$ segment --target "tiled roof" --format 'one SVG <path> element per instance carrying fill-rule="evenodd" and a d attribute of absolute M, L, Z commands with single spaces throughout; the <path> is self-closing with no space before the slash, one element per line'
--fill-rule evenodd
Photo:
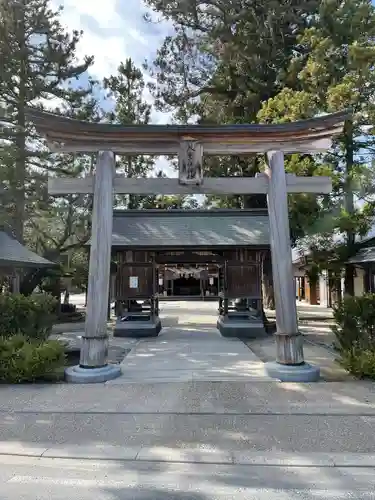
<path fill-rule="evenodd" d="M 350 263 L 356 264 L 355 263 L 361 264 L 359 263 L 375 262 L 375 247 L 369 247 L 367 248 L 363 248 L 358 251 L 355 255 L 348 260 L 349 264 Z"/>
<path fill-rule="evenodd" d="M 113 236 L 112 245 L 120 247 L 199 247 L 210 246 L 222 247 L 235 246 L 269 246 L 269 222 L 268 217 L 264 211 L 260 212 L 247 210 L 242 211 L 236 210 L 173 210 L 167 211 L 159 210 L 114 211 L 113 224 Z"/>
<path fill-rule="evenodd" d="M 375 225 L 373 225 L 368 232 L 364 237 L 359 239 L 358 242 L 359 243 L 365 243 L 369 241 L 374 238 L 375 238 Z"/>
<path fill-rule="evenodd" d="M 363 237 L 356 235 L 356 243 L 360 245 L 370 242 L 371 240 L 375 238 L 375 224 L 369 230 L 367 234 Z M 295 248 L 292 252 L 293 263 L 298 263 L 302 257 L 309 255 L 310 251 L 309 249 Z M 342 232 L 341 234 L 333 234 L 333 242 L 339 245 L 345 243 L 345 236 Z"/>
<path fill-rule="evenodd" d="M 7 267 L 51 267 L 55 265 L 51 262 L 36 254 L 24 246 L 5 232 L 0 230 L 0 266 Z"/>

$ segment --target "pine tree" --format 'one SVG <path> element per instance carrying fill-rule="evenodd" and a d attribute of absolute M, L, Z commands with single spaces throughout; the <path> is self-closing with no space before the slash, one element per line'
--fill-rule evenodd
<path fill-rule="evenodd" d="M 142 71 L 136 67 L 132 59 L 128 59 L 120 64 L 117 74 L 104 79 L 104 87 L 108 93 L 107 98 L 114 101 L 114 110 L 106 115 L 109 122 L 125 125 L 135 124 L 140 125 L 146 125 L 150 123 L 153 106 L 145 100 L 144 95 L 146 87 Z M 162 208 L 166 209 L 181 208 L 195 205 L 185 196 L 165 196 L 154 194 L 156 195 L 144 196 L 137 195 L 117 196 L 117 205 L 130 209 L 145 208 Z M 117 173 L 123 173 L 127 178 L 138 177 L 148 177 L 153 173 L 155 166 L 155 158 L 145 155 L 128 156 L 121 156 L 117 161 Z M 157 177 L 164 177 L 163 172 L 156 172 Z"/>
<path fill-rule="evenodd" d="M 1 127 L 1 137 L 0 162 L 2 166 L 0 174 L 1 180 L 7 188 L 7 197 L 4 201 L 9 220 L 17 237 L 22 241 L 24 234 L 24 224 L 32 211 L 37 187 L 45 186 L 45 179 L 44 169 L 50 166 L 47 161 L 49 155 L 41 140 L 35 133 L 32 127 L 26 120 L 25 107 L 31 105 L 43 106 L 45 102 L 55 98 L 66 100 L 72 99 L 72 93 L 66 85 L 80 77 L 93 62 L 93 57 L 87 57 L 82 64 L 77 64 L 75 59 L 77 46 L 83 33 L 76 31 L 70 34 L 65 31 L 59 21 L 59 11 L 54 11 L 50 8 L 48 0 L 0 0 L 0 107 L 3 119 L 7 122 Z M 75 90 L 75 97 L 85 97 L 92 89 Z"/>
<path fill-rule="evenodd" d="M 107 115 L 110 122 L 125 125 L 135 124 L 146 125 L 150 122 L 152 107 L 144 98 L 145 84 L 143 75 L 141 70 L 135 66 L 133 61 L 129 58 L 125 62 L 120 64 L 117 74 L 104 79 L 104 87 L 108 92 L 108 98 L 114 100 L 114 110 Z M 135 156 L 122 156 L 117 161 L 116 169 L 118 173 L 123 173 L 127 178 L 138 177 L 147 177 L 152 171 L 154 167 L 154 158 L 144 155 L 137 155 Z M 120 206 L 124 206 L 129 209 L 141 208 L 143 200 L 147 198 L 137 195 L 129 195 L 125 196 L 117 196 L 117 202 Z"/>
<path fill-rule="evenodd" d="M 24 237 L 28 245 L 46 258 L 55 262 L 65 262 L 69 253 L 71 264 L 77 262 L 76 256 L 79 256 L 78 262 L 82 261 L 82 254 L 87 259 L 87 253 L 82 249 L 90 236 L 92 204 L 92 195 L 73 194 L 62 197 L 48 196 L 45 171 L 40 174 L 33 172 L 34 189 L 28 200 L 28 204 L 33 207 L 32 213 L 29 213 L 24 225 Z M 45 164 L 45 169 L 50 177 L 63 175 L 76 178 L 92 174 L 95 166 L 95 155 L 90 156 L 81 154 L 55 154 L 49 154 Z M 82 91 L 70 89 L 66 100 L 55 111 L 71 118 L 80 120 L 98 122 L 102 117 L 102 112 L 96 99 L 91 95 L 82 96 Z M 49 273 L 49 269 L 41 269 L 24 275 L 21 284 L 22 293 L 27 294 L 31 293 Z M 63 275 L 67 267 L 63 265 L 58 273 L 54 272 L 50 283 L 57 287 L 60 275 Z M 77 270 L 70 270 L 74 275 Z"/>
<path fill-rule="evenodd" d="M 277 95 L 286 84 L 289 77 L 287 70 L 294 54 L 299 52 L 298 38 L 309 25 L 317 10 L 319 2 L 313 1 L 304 2 L 293 0 L 276 1 L 220 0 L 211 1 L 197 0 L 190 2 L 170 2 L 166 0 L 147 0 L 147 4 L 174 24 L 175 34 L 166 38 L 153 63 L 148 67 L 157 82 L 151 89 L 160 108 L 169 111 L 173 110 L 180 121 L 185 122 L 192 117 L 202 124 L 253 123 L 258 122 L 258 114 L 263 102 Z M 205 169 L 211 176 L 253 176 L 264 167 L 264 159 L 258 155 L 214 157 L 205 160 Z M 207 204 L 225 207 L 246 208 L 266 208 L 266 195 L 249 195 L 248 196 L 208 197 Z M 264 300 L 266 307 L 273 307 L 272 277 L 271 262 L 268 254 L 263 263 Z M 309 208 L 304 205 L 304 214 Z M 312 210 L 316 210 L 315 201 Z"/>
<path fill-rule="evenodd" d="M 375 110 L 375 75 L 373 70 L 375 62 L 375 9 L 370 0 L 323 0 L 311 26 L 300 36 L 299 41 L 302 51 L 294 56 L 288 69 L 289 79 L 299 84 L 296 88 L 286 87 L 276 97 L 265 102 L 260 113 L 262 120 L 270 121 L 291 120 L 350 108 L 353 112 L 353 123 L 348 125 L 344 133 L 334 145 L 333 149 L 318 162 L 317 166 L 322 172 L 326 170 L 332 175 L 334 182 L 334 194 L 324 208 L 325 218 L 318 220 L 314 231 L 326 232 L 323 246 L 312 241 L 315 257 L 325 266 L 328 258 L 338 270 L 345 263 L 345 292 L 354 295 L 354 268 L 344 262 L 356 251 L 356 235 L 362 235 L 366 233 L 374 217 L 374 204 L 372 195 L 374 191 L 371 158 L 374 141 L 368 126 L 374 126 Z M 345 233 L 345 245 L 337 245 L 333 237 L 334 232 Z M 355 206 L 356 201 L 362 201 L 362 207 Z"/>
<path fill-rule="evenodd" d="M 173 23 L 174 34 L 166 38 L 149 68 L 157 80 L 154 90 L 158 105 L 164 109 L 176 111 L 181 121 L 193 115 L 198 115 L 199 120 L 223 123 L 253 122 L 263 101 L 277 94 L 284 84 L 284 74 L 292 55 L 297 49 L 297 37 L 309 25 L 310 19 L 316 12 L 319 1 L 273 0 L 266 2 L 259 0 L 193 0 L 189 2 L 162 0 L 147 0 L 147 4 L 155 11 Z"/>

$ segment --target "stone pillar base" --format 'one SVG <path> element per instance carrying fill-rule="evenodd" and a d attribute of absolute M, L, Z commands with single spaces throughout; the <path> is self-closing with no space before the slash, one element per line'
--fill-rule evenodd
<path fill-rule="evenodd" d="M 129 337 L 133 338 L 156 337 L 158 336 L 162 328 L 161 321 L 159 317 L 150 315 L 140 314 L 136 314 L 128 313 L 129 321 L 122 321 L 118 319 L 115 326 L 113 335 L 116 337 Z"/>
<path fill-rule="evenodd" d="M 249 316 L 246 320 L 246 315 L 238 315 L 232 314 L 234 315 L 220 315 L 217 321 L 217 327 L 220 333 L 224 337 L 234 337 L 248 339 L 254 339 L 266 337 L 267 335 L 263 322 L 259 319 L 251 319 Z"/>
<path fill-rule="evenodd" d="M 72 367 L 68 367 L 65 371 L 65 379 L 67 382 L 80 384 L 101 383 L 114 379 L 120 376 L 122 372 L 120 366 L 112 364 L 109 364 L 105 366 L 100 368 L 83 368 L 78 365 Z"/>
<path fill-rule="evenodd" d="M 283 382 L 317 382 L 320 378 L 320 368 L 317 366 L 311 365 L 307 363 L 304 363 L 300 365 L 285 365 L 274 361 L 265 363 L 265 370 L 266 374 L 272 378 L 278 379 Z"/>

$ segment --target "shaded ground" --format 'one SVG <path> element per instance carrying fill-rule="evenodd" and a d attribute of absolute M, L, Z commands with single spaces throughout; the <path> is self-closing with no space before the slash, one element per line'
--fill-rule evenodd
<path fill-rule="evenodd" d="M 60 443 L 89 446 L 100 444 L 127 446 L 165 446 L 173 448 L 262 451 L 299 452 L 319 452 L 362 453 L 375 451 L 375 385 L 370 383 L 335 383 L 295 384 L 268 382 L 187 382 L 181 383 L 131 384 L 124 386 L 95 385 L 91 386 L 70 385 L 1 387 L 0 442 L 29 444 L 36 443 L 51 446 Z"/>
<path fill-rule="evenodd" d="M 2 497 L 11 500 L 51 500 L 65 500 L 69 498 L 108 500 L 278 500 L 344 500 L 348 499 L 367 500 L 374 498 L 375 480 L 375 469 L 300 467 L 252 467 L 191 464 L 123 463 L 112 463 L 89 461 L 15 459 L 1 463 L 0 482 Z"/>
<path fill-rule="evenodd" d="M 39 500 L 65 500 L 69 498 L 108 500 L 215 500 L 235 500 L 354 499 L 375 499 L 375 469 L 366 462 L 375 449 L 375 385 L 370 382 L 355 381 L 331 383 L 321 382 L 313 384 L 283 383 L 267 380 L 207 380 L 171 382 L 156 380 L 156 372 L 166 366 L 171 371 L 197 363 L 201 366 L 209 360 L 223 357 L 224 361 L 216 361 L 218 367 L 232 363 L 227 357 L 233 349 L 243 357 L 244 364 L 241 369 L 246 372 L 246 359 L 254 361 L 254 354 L 246 357 L 238 341 L 225 343 L 228 352 L 212 349 L 212 304 L 203 311 L 180 303 L 170 307 L 167 315 L 169 324 L 155 348 L 160 350 L 156 353 L 136 341 L 113 339 L 112 346 L 138 350 L 139 356 L 125 358 L 123 364 L 130 363 L 129 373 L 136 371 L 148 372 L 148 380 L 126 381 L 120 384 L 0 386 L 0 488 L 2 498 L 32 500 L 36 493 Z M 70 460 L 1 456 L 6 446 L 22 454 L 22 447 L 33 446 L 53 450 L 69 458 L 70 450 L 99 450 L 109 445 L 134 457 L 121 462 Z M 252 456 L 287 454 L 293 466 L 265 465 L 208 464 L 201 458 L 206 454 L 239 456 L 235 452 L 245 457 Z M 351 467 L 312 466 L 312 456 L 334 452 L 342 465 L 350 462 Z M 196 463 L 177 463 L 181 453 L 191 453 Z M 175 339 L 181 324 L 183 328 L 182 336 L 196 336 L 196 342 Z M 155 452 L 155 462 L 135 460 L 147 456 L 148 446 Z M 314 347 L 317 358 L 328 351 L 325 347 Z M 273 338 L 263 348 L 274 354 Z M 185 347 L 177 351 L 169 348 L 179 342 Z M 308 360 L 313 351 L 305 347 Z"/>
<path fill-rule="evenodd" d="M 122 384 L 130 381 L 149 382 L 171 382 L 201 380 L 223 381 L 228 380 L 272 380 L 265 375 L 263 362 L 238 339 L 228 339 L 221 336 L 216 327 L 216 314 L 208 315 L 202 306 L 199 310 L 196 304 L 194 310 L 185 311 L 181 307 L 175 310 L 177 315 L 173 316 L 173 311 L 169 306 L 167 311 L 168 315 L 162 314 L 161 320 L 164 326 L 158 337 L 140 341 L 122 363 L 122 376 L 107 384 Z M 165 326 L 166 324 L 175 326 Z"/>
<path fill-rule="evenodd" d="M 96 414 L 95 410 L 87 414 L 48 414 L 33 413 L 1 416 L 0 425 L 0 441 L 19 441 L 45 445 L 46 443 L 90 446 L 102 444 L 135 448 L 146 447 L 157 447 L 218 450 L 225 451 L 271 451 L 309 453 L 325 452 L 330 453 L 372 453 L 375 449 L 375 415 L 365 417 L 356 415 L 284 415 L 262 414 L 258 415 L 234 414 L 227 415 L 213 414 L 121 414 Z"/>
<path fill-rule="evenodd" d="M 305 337 L 307 341 L 313 342 L 318 345 L 326 346 L 332 350 L 335 350 L 335 344 L 336 340 L 334 335 L 330 327 L 329 323 L 325 322 L 311 321 L 307 321 L 305 322 L 301 322 L 299 328 L 301 332 Z"/>
<path fill-rule="evenodd" d="M 297 301 L 297 313 L 300 321 L 310 320 L 311 321 L 331 321 L 333 317 L 333 313 L 331 308 L 327 308 L 319 305 L 312 305 L 302 302 Z M 275 310 L 266 310 L 267 317 L 274 318 L 275 316 Z"/>

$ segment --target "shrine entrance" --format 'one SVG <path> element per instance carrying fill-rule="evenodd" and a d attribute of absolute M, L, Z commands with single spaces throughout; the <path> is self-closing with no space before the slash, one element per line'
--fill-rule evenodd
<path fill-rule="evenodd" d="M 113 195 L 118 193 L 141 195 L 186 195 L 197 194 L 236 195 L 263 194 L 267 195 L 269 240 L 271 250 L 276 311 L 276 362 L 267 364 L 266 369 L 269 376 L 286 381 L 314 381 L 319 379 L 319 368 L 304 363 L 303 340 L 298 328 L 288 212 L 288 193 L 329 193 L 332 188 L 331 179 L 326 177 L 299 177 L 285 172 L 284 155 L 295 153 L 311 154 L 327 151 L 331 146 L 333 137 L 342 134 L 346 121 L 351 119 L 350 113 L 344 111 L 299 122 L 267 125 L 251 124 L 200 126 L 196 125 L 135 125 L 123 126 L 101 123 L 87 123 L 28 108 L 26 112 L 27 117 L 47 140 L 49 148 L 53 151 L 80 154 L 97 153 L 96 174 L 83 178 L 49 178 L 49 191 L 50 195 L 93 194 L 92 237 L 91 242 L 86 320 L 79 366 L 66 370 L 67 379 L 73 382 L 100 382 L 119 376 L 121 372 L 119 367 L 107 364 L 108 341 L 107 317 L 111 270 L 111 253 L 119 241 L 114 227 L 113 208 Z M 131 179 L 115 174 L 115 154 L 135 156 L 139 154 L 177 156 L 179 169 L 177 179 L 153 178 Z M 204 155 L 246 155 L 262 154 L 267 156 L 265 170 L 254 178 L 237 177 L 213 178 L 204 176 Z M 220 248 L 223 242 L 230 245 L 234 240 L 233 231 L 238 238 L 245 240 L 251 234 L 254 242 L 261 233 L 256 226 L 250 231 L 245 231 L 233 221 L 230 234 L 218 240 L 219 231 L 209 225 L 202 238 L 202 228 L 194 228 L 191 224 L 174 226 L 172 233 L 179 238 L 183 235 L 189 235 L 190 247 Z M 129 293 L 136 295 L 147 288 L 147 293 L 153 292 L 148 319 L 159 329 L 156 261 L 154 253 L 154 259 L 137 262 L 126 261 L 126 266 L 141 269 L 140 274 L 147 284 L 140 286 L 139 275 L 127 274 Z M 237 319 L 232 318 L 229 309 L 229 298 L 224 292 L 221 300 L 218 327 L 223 335 L 242 327 L 246 329 L 253 318 L 251 308 L 247 306 L 249 321 L 244 325 Z M 139 227 L 145 247 L 155 249 L 153 243 L 162 239 L 169 244 L 171 229 L 157 231 L 145 220 Z M 235 264 L 232 260 L 228 263 L 232 272 L 226 275 L 237 295 L 247 283 L 237 284 L 233 277 L 235 273 Z M 123 247 L 130 251 L 137 247 L 131 231 L 122 241 Z M 252 274 L 255 266 L 247 261 L 241 261 L 242 269 Z M 248 304 L 251 294 L 248 288 L 242 302 Z M 176 250 L 186 250 L 186 245 L 177 245 Z M 220 227 L 226 227 L 221 220 Z"/>
<path fill-rule="evenodd" d="M 158 273 L 159 281 L 159 294 L 165 300 L 174 300 L 178 299 L 185 300 L 195 299 L 208 300 L 219 300 L 219 292 L 223 290 L 225 286 L 224 279 L 224 257 L 220 252 L 208 251 L 202 251 L 198 249 L 197 251 L 182 251 L 158 252 L 157 259 L 159 271 Z"/>
<path fill-rule="evenodd" d="M 114 335 L 119 336 L 147 337 L 158 335 L 162 326 L 158 315 L 164 302 L 181 300 L 216 301 L 218 314 L 224 317 L 244 320 L 242 324 L 231 322 L 225 330 L 218 325 L 222 335 L 249 337 L 266 332 L 262 321 L 261 274 L 261 262 L 263 257 L 269 253 L 269 226 L 267 213 L 263 210 L 176 210 L 167 211 L 157 210 L 115 210 L 113 214 L 113 229 L 116 239 L 112 244 L 111 302 L 115 302 L 117 319 Z M 235 300 L 243 302 L 232 305 Z M 130 239 L 132 250 L 128 249 Z"/>
<path fill-rule="evenodd" d="M 218 295 L 214 293 L 214 287 L 209 285 L 214 285 L 213 270 L 196 265 L 176 265 L 169 265 L 159 266 L 159 295 L 164 297 L 164 299 L 174 299 L 178 298 L 187 300 L 192 299 L 203 299 L 209 295 L 211 290 L 213 295 Z"/>
<path fill-rule="evenodd" d="M 202 285 L 201 280 L 199 274 L 201 273 L 195 271 L 195 268 L 182 268 L 176 267 L 173 269 L 169 268 L 169 272 L 176 274 L 176 278 L 172 278 L 170 281 L 170 296 L 173 297 L 177 296 L 183 298 L 202 297 Z"/>

